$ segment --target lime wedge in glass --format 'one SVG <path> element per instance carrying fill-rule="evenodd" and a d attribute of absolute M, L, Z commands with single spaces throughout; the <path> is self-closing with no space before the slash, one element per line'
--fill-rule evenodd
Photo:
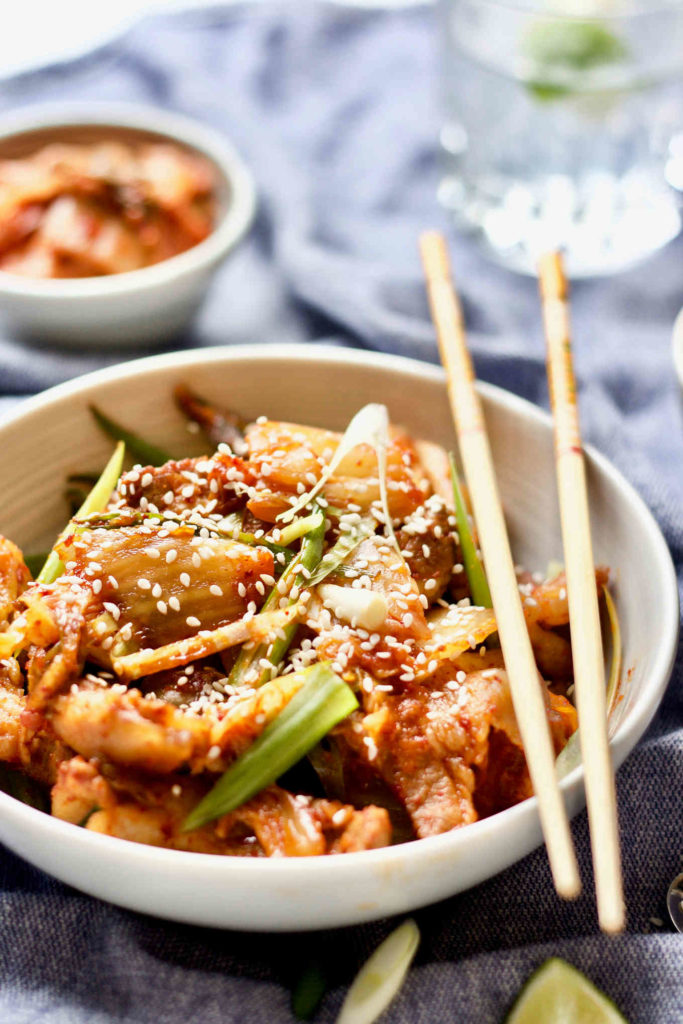
<path fill-rule="evenodd" d="M 558 958 L 551 958 L 534 972 L 521 991 L 512 1009 L 505 1020 L 505 1024 L 629 1024 L 609 998 L 592 984 L 585 975 L 566 962 Z"/>

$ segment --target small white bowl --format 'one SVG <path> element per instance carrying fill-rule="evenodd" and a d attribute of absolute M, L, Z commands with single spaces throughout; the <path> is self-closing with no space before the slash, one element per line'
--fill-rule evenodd
<path fill-rule="evenodd" d="M 207 238 L 190 249 L 150 267 L 108 276 L 49 280 L 33 279 L 0 271 L 0 309 L 13 331 L 32 340 L 80 347 L 137 346 L 164 341 L 184 328 L 199 308 L 216 269 L 249 228 L 255 210 L 255 189 L 250 172 L 228 141 L 213 129 L 164 109 L 128 104 L 91 103 L 32 107 L 0 119 L 0 158 L 24 157 L 52 141 L 84 143 L 115 138 L 130 141 L 170 141 L 197 152 L 209 159 L 217 173 L 217 211 L 215 227 Z"/>
<path fill-rule="evenodd" d="M 171 399 L 172 386 L 182 380 L 212 401 L 236 408 L 249 418 L 260 414 L 341 429 L 361 406 L 382 397 L 394 421 L 405 425 L 414 435 L 454 446 L 444 375 L 440 369 L 406 359 L 314 346 L 282 346 L 216 349 L 152 357 L 102 371 L 62 385 L 26 402 L 0 430 L 2 452 L 0 530 L 30 552 L 46 549 L 64 523 L 63 482 L 69 472 L 98 469 L 112 449 L 94 424 L 87 405 L 93 402 L 164 447 L 182 454 L 191 438 Z M 452 895 L 477 884 L 514 863 L 542 842 L 536 800 L 532 798 L 492 817 L 442 835 L 384 849 L 336 856 L 269 860 L 213 856 L 154 848 L 96 834 L 46 815 L 0 792 L 0 840 L 32 863 L 84 892 L 135 910 L 194 924 L 259 931 L 312 929 L 345 925 L 403 912 Z M 588 476 L 596 560 L 611 567 L 623 638 L 624 666 L 620 698 L 609 723 L 614 764 L 619 765 L 640 738 L 656 711 L 672 667 L 678 636 L 678 594 L 672 560 L 656 523 L 638 495 L 604 457 L 588 449 Z M 515 557 L 532 570 L 542 570 L 562 552 L 556 497 L 552 429 L 548 415 L 504 390 L 480 386 Z M 561 783 L 569 812 L 574 815 L 584 803 L 582 766 L 578 766 Z"/>

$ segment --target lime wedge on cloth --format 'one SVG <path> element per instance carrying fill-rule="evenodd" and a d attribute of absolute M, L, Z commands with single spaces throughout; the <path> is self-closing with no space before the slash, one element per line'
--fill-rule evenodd
<path fill-rule="evenodd" d="M 552 958 L 539 967 L 525 984 L 512 1009 L 505 1020 L 505 1024 L 629 1024 L 607 996 L 594 986 L 580 971 L 561 959 Z"/>

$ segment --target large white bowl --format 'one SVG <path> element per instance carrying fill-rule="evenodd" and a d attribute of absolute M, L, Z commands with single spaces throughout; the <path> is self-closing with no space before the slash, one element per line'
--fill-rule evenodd
<path fill-rule="evenodd" d="M 405 911 L 455 894 L 503 870 L 540 844 L 541 835 L 535 798 L 458 831 L 396 847 L 341 856 L 272 860 L 225 858 L 153 848 L 96 834 L 48 816 L 0 793 L 0 838 L 18 854 L 76 888 L 125 907 L 185 922 L 250 930 L 295 930 L 345 925 Z M 261 414 L 342 429 L 356 409 L 369 401 L 385 401 L 392 417 L 417 435 L 454 446 L 443 374 L 439 369 L 408 360 L 320 347 L 272 346 L 224 349 L 158 356 L 98 372 L 60 386 L 24 404 L 0 430 L 2 452 L 0 530 L 31 552 L 46 546 L 63 523 L 62 486 L 66 473 L 101 467 L 111 447 L 94 426 L 86 406 L 93 401 L 160 444 L 182 453 L 191 437 L 170 398 L 173 384 L 183 380 L 215 402 L 233 406 L 249 417 Z M 625 667 L 622 697 L 610 724 L 614 762 L 620 764 L 645 730 L 657 708 L 671 670 L 678 634 L 678 597 L 671 557 L 657 526 L 641 499 L 603 457 L 590 451 L 589 480 L 596 559 L 611 566 L 623 634 Z M 537 570 L 561 555 L 550 418 L 528 403 L 492 386 L 482 386 L 486 415 L 516 559 Z M 561 782 L 569 812 L 574 815 L 584 803 L 581 767 Z"/>
<path fill-rule="evenodd" d="M 179 333 L 195 315 L 219 266 L 248 230 L 255 210 L 255 188 L 251 173 L 225 136 L 199 122 L 160 108 L 130 103 L 94 102 L 40 105 L 12 112 L 0 118 L 0 159 L 24 157 L 53 142 L 88 143 L 116 140 L 132 143 L 167 141 L 205 156 L 216 172 L 216 221 L 210 234 L 197 245 L 154 265 L 123 273 L 92 277 L 61 279 L 36 279 L 0 271 L 0 310 L 16 334 L 41 342 L 80 347 L 122 347 L 156 343 Z"/>

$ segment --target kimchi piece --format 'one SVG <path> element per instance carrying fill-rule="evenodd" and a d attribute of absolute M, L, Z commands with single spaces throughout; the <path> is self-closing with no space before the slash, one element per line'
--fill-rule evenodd
<path fill-rule="evenodd" d="M 102 512 L 71 521 L 54 548 L 64 572 L 50 583 L 32 578 L 20 549 L 0 538 L 0 760 L 47 791 L 52 814 L 77 826 L 136 842 L 195 852 L 253 857 L 343 854 L 434 836 L 469 824 L 530 797 L 532 791 L 493 610 L 472 605 L 445 473 L 447 454 L 392 425 L 352 444 L 331 430 L 262 418 L 243 427 L 238 416 L 226 413 L 239 455 L 225 443 L 201 456 L 124 471 Z M 561 571 L 549 578 L 519 570 L 519 589 L 556 754 L 576 730 L 566 582 Z M 73 167 L 93 167 L 89 149 L 72 165 L 55 151 L 32 164 L 27 205 L 52 203 L 50 168 L 85 186 Z M 172 205 L 184 191 L 170 154 L 150 151 L 135 158 L 147 171 L 159 204 Z M 128 167 L 123 149 L 105 149 L 93 197 L 108 192 L 111 167 Z M 193 397 L 183 405 L 212 425 L 225 419 Z M 328 692 L 342 696 L 339 713 L 330 718 Z M 606 587 L 609 572 L 599 568 L 595 587 Z"/>
<path fill-rule="evenodd" d="M 24 158 L 0 160 L 0 270 L 33 278 L 75 278 L 116 274 L 149 266 L 187 250 L 207 237 L 214 225 L 216 174 L 208 159 L 171 143 L 129 144 L 113 140 L 85 145 L 53 143 Z"/>

